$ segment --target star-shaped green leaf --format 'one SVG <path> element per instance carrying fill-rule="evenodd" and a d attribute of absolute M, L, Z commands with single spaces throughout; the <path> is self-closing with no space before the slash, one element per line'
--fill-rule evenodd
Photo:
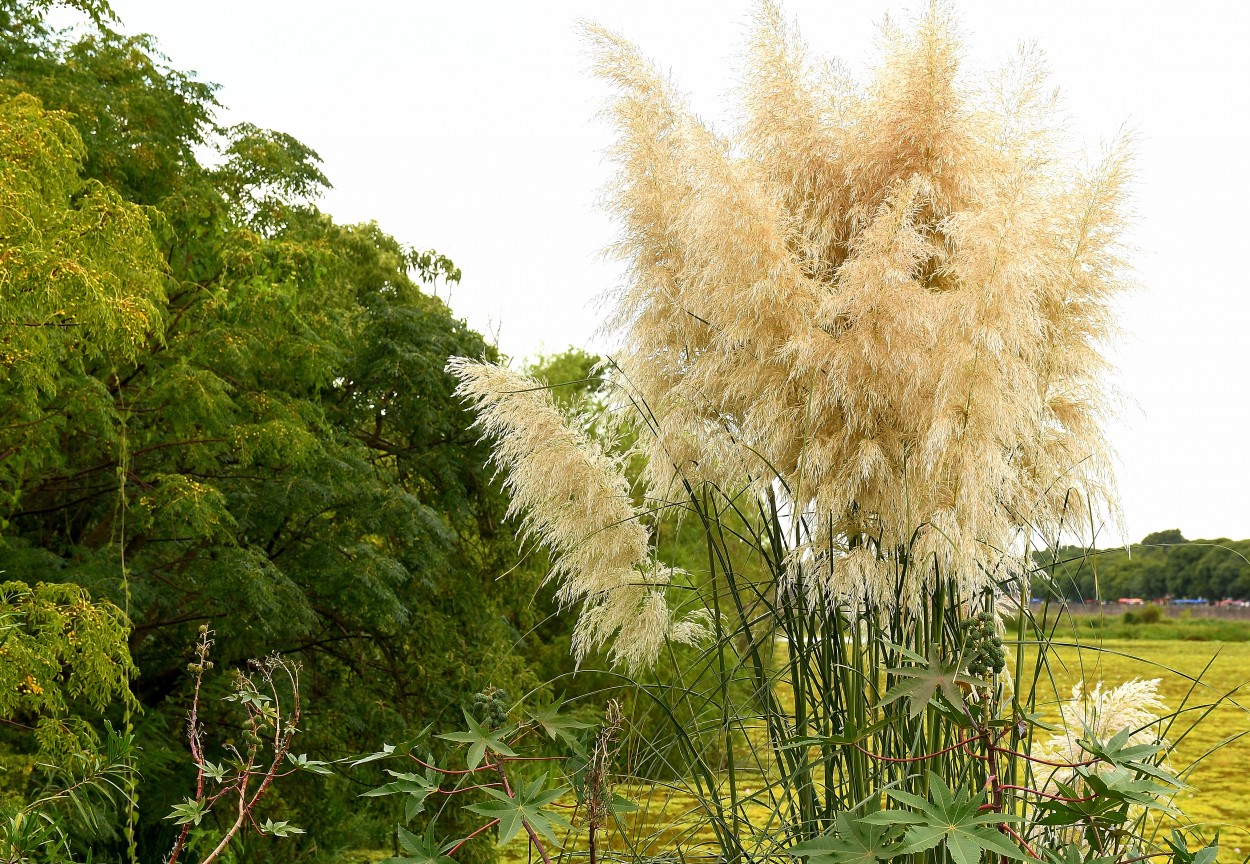
<path fill-rule="evenodd" d="M 1219 834 L 1217 833 L 1212 843 L 1197 850 L 1190 852 L 1185 837 L 1179 830 L 1173 829 L 1170 837 L 1166 839 L 1167 845 L 1172 848 L 1174 864 L 1216 864 L 1219 847 Z"/>
<path fill-rule="evenodd" d="M 283 838 L 306 833 L 303 829 L 291 825 L 289 821 L 284 820 L 280 821 L 275 821 L 271 819 L 267 819 L 258 827 L 261 834 L 269 834 L 273 836 Z"/>
<path fill-rule="evenodd" d="M 306 754 L 295 755 L 288 752 L 287 757 L 288 762 L 295 766 L 296 770 L 303 770 L 320 775 L 327 776 L 333 773 L 327 762 L 309 759 Z"/>
<path fill-rule="evenodd" d="M 427 797 L 435 792 L 438 786 L 437 780 L 414 773 L 404 773 L 387 770 L 386 773 L 396 779 L 381 786 L 362 793 L 361 797 L 378 797 L 396 794 L 406 794 L 405 819 L 409 822 L 422 811 Z"/>
<path fill-rule="evenodd" d="M 1121 859 L 1118 855 L 1102 856 L 1095 854 L 1087 847 L 1077 843 L 1071 843 L 1059 849 L 1046 848 L 1042 850 L 1045 861 L 1049 864 L 1116 864 Z"/>
<path fill-rule="evenodd" d="M 365 756 L 352 762 L 353 767 L 371 762 L 389 758 L 408 755 L 431 731 L 432 725 L 427 725 L 409 740 L 395 744 L 384 744 L 380 751 Z"/>
<path fill-rule="evenodd" d="M 490 731 L 476 721 L 466 710 L 464 716 L 469 728 L 467 732 L 448 733 L 435 736 L 447 740 L 470 744 L 465 761 L 469 770 L 475 769 L 481 764 L 487 751 L 506 756 L 516 756 L 515 752 L 508 747 L 503 738 L 509 730 L 503 729 Z"/>
<path fill-rule="evenodd" d="M 571 747 L 578 748 L 579 743 L 571 731 L 589 728 L 590 724 L 576 721 L 560 713 L 564 704 L 562 699 L 539 711 L 530 711 L 530 716 L 546 733 L 552 741 L 558 737 Z"/>
<path fill-rule="evenodd" d="M 457 864 L 445 852 L 454 846 L 454 842 L 439 847 L 428 830 L 423 837 L 412 833 L 397 825 L 397 838 L 400 846 L 407 855 L 400 857 L 392 857 L 382 860 L 377 864 Z"/>
<path fill-rule="evenodd" d="M 227 769 L 221 764 L 206 760 L 198 766 L 205 776 L 217 782 L 223 782 Z M 287 758 L 291 758 L 289 753 Z"/>
<path fill-rule="evenodd" d="M 1131 730 L 1126 728 L 1121 730 L 1105 742 L 1099 740 L 1086 729 L 1087 735 L 1079 743 L 1087 752 L 1117 768 L 1123 768 L 1149 776 L 1178 789 L 1186 785 L 1175 775 L 1157 764 L 1157 757 L 1167 749 L 1161 744 L 1129 744 Z"/>
<path fill-rule="evenodd" d="M 1002 822 L 1021 821 L 1021 817 L 979 809 L 985 803 L 984 794 L 970 795 L 964 790 L 952 791 L 938 775 L 929 771 L 928 780 L 929 800 L 897 790 L 887 791 L 889 797 L 914 809 L 912 810 L 886 810 L 867 815 L 860 821 L 871 824 L 907 826 L 907 832 L 899 845 L 894 848 L 894 854 L 899 856 L 924 851 L 943 844 L 956 864 L 980 864 L 983 852 L 1024 861 L 1032 860 L 997 827 Z"/>
<path fill-rule="evenodd" d="M 571 790 L 567 786 L 552 790 L 542 791 L 547 779 L 545 775 L 522 788 L 517 788 L 515 798 L 495 788 L 486 788 L 482 790 L 497 800 L 467 806 L 466 809 L 486 817 L 499 819 L 498 845 L 504 846 L 526 825 L 545 837 L 555 846 L 561 845 L 554 832 L 555 827 L 570 828 L 569 823 L 559 815 L 542 809 Z"/>
<path fill-rule="evenodd" d="M 891 826 L 866 823 L 845 813 L 839 813 L 836 818 L 835 833 L 802 842 L 786 850 L 788 854 L 796 857 L 805 856 L 809 858 L 809 864 L 874 864 L 891 860 L 898 855 L 898 828 Z"/>
<path fill-rule="evenodd" d="M 1156 744 L 1130 744 L 1129 740 L 1133 730 L 1127 728 L 1121 729 L 1105 742 L 1100 740 L 1086 728 L 1087 736 L 1080 740 L 1080 745 L 1093 755 L 1118 767 L 1148 759 L 1163 751 L 1164 746 Z"/>
<path fill-rule="evenodd" d="M 1036 805 L 1044 815 L 1037 823 L 1041 825 L 1058 826 L 1083 824 L 1108 830 L 1128 820 L 1128 803 L 1117 797 L 1091 796 L 1063 783 L 1057 783 L 1058 790 L 1062 798 L 1042 798 Z"/>
<path fill-rule="evenodd" d="M 1093 793 L 1101 797 L 1137 805 L 1176 816 L 1180 815 L 1179 811 L 1166 802 L 1166 797 L 1173 793 L 1173 788 L 1157 782 L 1149 777 L 1145 777 L 1126 767 L 1118 767 L 1110 771 L 1097 772 L 1088 767 L 1081 766 L 1075 769 Z"/>
<path fill-rule="evenodd" d="M 931 648 L 928 658 L 922 658 L 910 652 L 905 653 L 918 661 L 916 665 L 892 668 L 887 671 L 902 679 L 885 694 L 880 704 L 884 707 L 902 698 L 907 698 L 909 716 L 914 718 L 922 713 L 934 697 L 939 694 L 962 715 L 968 710 L 960 684 L 972 687 L 983 686 L 984 682 L 960 672 L 958 662 L 944 661 Z"/>
<path fill-rule="evenodd" d="M 208 809 L 208 805 L 206 801 L 187 798 L 184 802 L 173 806 L 170 814 L 164 818 L 173 820 L 174 824 L 184 824 L 191 823 L 197 827 Z"/>

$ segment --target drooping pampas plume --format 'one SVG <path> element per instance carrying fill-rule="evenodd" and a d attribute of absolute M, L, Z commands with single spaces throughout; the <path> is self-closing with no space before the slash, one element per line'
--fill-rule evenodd
<path fill-rule="evenodd" d="M 915 604 L 935 571 L 972 591 L 1027 565 L 1015 556 L 1022 529 L 1051 536 L 1076 526 L 1066 514 L 1110 499 L 1109 457 L 1100 427 L 1108 403 L 1101 346 L 1113 329 L 1109 301 L 1127 285 L 1117 243 L 1127 171 L 1123 141 L 1090 170 L 1067 158 L 1040 56 L 1027 49 L 981 86 L 962 74 L 958 32 L 948 4 L 934 1 L 909 31 L 886 26 L 883 59 L 867 87 L 857 88 L 836 64 L 815 64 L 776 4 L 761 3 L 747 46 L 740 127 L 726 136 L 699 122 L 670 83 L 626 39 L 589 25 L 595 70 L 616 92 L 606 111 L 620 135 L 611 153 L 619 169 L 607 199 L 622 228 L 614 249 L 628 267 L 607 328 L 623 337 L 619 379 L 650 412 L 649 484 L 660 496 L 675 476 L 730 485 L 749 479 L 762 494 L 781 485 L 795 514 L 794 569 L 807 589 L 852 602 L 886 603 L 898 596 Z"/>
<path fill-rule="evenodd" d="M 578 661 L 615 635 L 613 658 L 631 672 L 652 663 L 666 639 L 689 644 L 706 636 L 705 617 L 699 614 L 675 621 L 663 593 L 670 571 L 652 557 L 648 531 L 629 495 L 629 484 L 617 459 L 563 416 L 543 383 L 500 366 L 456 357 L 446 367 L 460 382 L 456 392 L 478 411 L 477 427 L 494 440 L 493 460 L 503 474 L 511 498 L 509 516 L 519 516 L 525 533 L 541 542 L 552 553 L 552 577 L 558 581 L 557 597 L 562 604 L 582 606 L 573 637 L 573 649 Z"/>

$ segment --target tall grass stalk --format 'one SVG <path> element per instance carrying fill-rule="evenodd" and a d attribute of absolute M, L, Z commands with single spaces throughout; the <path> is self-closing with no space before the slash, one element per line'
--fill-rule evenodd
<path fill-rule="evenodd" d="M 838 815 L 864 816 L 891 807 L 890 789 L 929 800 L 931 771 L 953 789 L 987 792 L 985 806 L 1003 815 L 1022 856 L 1043 859 L 1076 848 L 1118 860 L 1166 849 L 1167 826 L 1185 826 L 1184 816 L 1161 809 L 1174 804 L 1180 784 L 1158 786 L 1158 808 L 1127 804 L 1125 818 L 1102 832 L 1044 825 L 1038 806 L 1048 795 L 1064 797 L 1053 781 L 1065 766 L 1099 762 L 1093 750 L 1079 749 L 1062 764 L 1042 745 L 1052 739 L 1107 741 L 1125 720 L 1132 742 L 1164 746 L 1148 764 L 1166 777 L 1168 759 L 1194 726 L 1222 704 L 1236 704 L 1231 693 L 1204 700 L 1197 692 L 1202 677 L 1161 670 L 1190 680 L 1189 692 L 1174 710 L 1099 718 L 1100 731 L 1074 720 L 1089 703 L 1077 701 L 1062 715 L 1056 651 L 1076 645 L 1096 652 L 1098 645 L 1072 642 L 1051 619 L 1033 615 L 1027 602 L 1011 611 L 1015 632 L 1003 636 L 1012 660 L 994 683 L 963 674 L 970 647 L 965 636 L 970 613 L 993 610 L 993 592 L 965 598 L 940 587 L 919 611 L 854 607 L 798 592 L 778 597 L 773 591 L 788 564 L 771 540 L 787 525 L 769 505 L 743 514 L 738 496 L 707 487 L 687 502 L 709 551 L 705 578 L 695 579 L 697 597 L 718 612 L 715 639 L 700 651 L 672 655 L 675 680 L 643 686 L 671 723 L 639 743 L 645 752 L 634 763 L 646 774 L 647 754 L 683 778 L 705 830 L 665 834 L 662 826 L 678 822 L 655 813 L 659 831 L 632 837 L 632 847 L 675 854 L 684 860 L 780 861 L 839 836 Z M 906 698 L 890 701 L 889 694 L 913 672 L 933 673 L 936 659 L 939 692 L 915 711 Z M 941 683 L 955 682 L 963 699 L 963 707 L 941 697 Z M 912 861 L 945 861 L 949 851 L 938 847 L 913 855 Z M 1211 842 L 1215 830 L 1193 826 L 1190 842 Z M 1069 781 L 1081 790 L 1076 799 L 1095 795 L 1080 779 Z"/>
<path fill-rule="evenodd" d="M 902 679 L 894 670 L 914 666 L 914 656 L 956 658 L 965 650 L 962 625 L 973 603 L 984 607 L 988 597 L 960 598 L 940 581 L 931 602 L 916 610 L 847 605 L 834 598 L 783 588 L 794 576 L 784 535 L 786 526 L 775 500 L 757 503 L 756 513 L 741 513 L 737 497 L 709 487 L 690 499 L 691 516 L 702 527 L 708 550 L 707 577 L 698 591 L 719 621 L 714 641 L 701 653 L 683 662 L 680 691 L 665 687 L 663 698 L 674 715 L 691 716 L 720 727 L 722 742 L 686 728 L 673 748 L 695 758 L 686 773 L 707 778 L 694 792 L 715 828 L 720 854 L 734 860 L 777 856 L 798 841 L 826 834 L 838 814 L 879 810 L 886 788 L 926 795 L 924 768 L 967 788 L 982 789 L 988 779 L 985 763 L 958 743 L 970 737 L 970 724 L 951 721 L 950 708 L 934 702 L 913 713 L 902 700 L 883 705 L 883 699 Z M 750 526 L 750 533 L 726 532 L 730 513 L 734 524 Z M 657 751 L 677 741 L 662 735 L 651 743 Z M 906 581 L 907 558 L 900 562 L 899 583 Z M 756 565 L 747 571 L 737 561 Z"/>

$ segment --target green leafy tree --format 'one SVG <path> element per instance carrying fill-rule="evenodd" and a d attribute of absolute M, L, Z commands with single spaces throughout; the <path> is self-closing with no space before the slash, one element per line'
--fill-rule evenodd
<path fill-rule="evenodd" d="M 1116 599 L 1122 597 L 1140 597 L 1151 601 L 1167 597 L 1222 599 L 1250 599 L 1250 540 L 1186 540 L 1178 529 L 1148 534 L 1141 543 L 1123 547 L 1095 550 L 1069 546 L 1053 551 L 1039 551 L 1035 557 L 1037 565 L 1052 577 L 1054 590 L 1071 600 Z"/>
<path fill-rule="evenodd" d="M 58 440 L 71 427 L 68 414 L 97 415 L 107 407 L 108 395 L 96 380 L 88 381 L 88 370 L 109 369 L 130 361 L 160 325 L 165 298 L 163 266 L 144 209 L 124 201 L 115 190 L 80 176 L 84 154 L 83 141 L 63 113 L 49 112 L 31 95 L 0 96 L 0 263 L 3 269 L 0 279 L 0 365 L 6 370 L 0 392 L 0 499 L 10 508 L 19 502 L 23 480 L 57 458 L 40 444 Z M 114 438 L 117 429 L 105 427 L 100 434 Z"/>
<path fill-rule="evenodd" d="M 541 650 L 528 604 L 541 574 L 519 563 L 516 542 L 503 523 L 506 500 L 484 466 L 486 454 L 442 367 L 452 353 L 498 359 L 495 352 L 421 285 L 460 274 L 449 258 L 404 246 L 374 225 L 340 226 L 314 206 L 326 183 L 315 151 L 287 135 L 250 125 L 216 127 L 214 88 L 161 61 L 148 37 L 125 37 L 98 23 L 75 35 L 55 34 L 23 4 L 0 3 L 9 27 L 0 38 L 0 91 L 19 114 L 52 128 L 67 153 L 58 186 L 27 184 L 47 197 L 49 213 L 108 206 L 128 229 L 104 263 L 128 260 L 136 278 L 96 265 L 104 292 L 114 271 L 143 317 L 96 318 L 41 294 L 19 320 L 65 322 L 44 366 L 49 383 L 9 384 L 0 417 L 10 416 L 0 516 L 9 526 L 0 569 L 81 586 L 129 613 L 141 705 L 140 857 L 168 852 L 176 827 L 162 821 L 190 782 L 181 729 L 192 691 L 184 668 L 198 625 L 212 624 L 222 667 L 277 651 L 303 662 L 305 747 L 328 757 L 363 751 L 447 714 L 489 682 L 505 683 L 517 693 L 539 684 L 526 659 Z M 359 804 L 348 781 L 330 779 L 285 784 L 270 818 L 308 827 L 307 845 L 322 848 L 373 837 L 378 810 Z M 264 860 L 264 840 L 246 846 L 247 860 Z M 199 164 L 198 151 L 216 149 L 217 168 Z M 84 338 L 106 327 L 111 339 Z M 208 708 L 205 723 L 225 722 Z"/>
<path fill-rule="evenodd" d="M 71 710 L 81 704 L 100 712 L 116 699 L 129 698 L 129 679 L 136 671 L 126 651 L 127 622 L 119 609 L 109 602 L 93 603 L 83 588 L 69 584 L 9 582 L 0 585 L 0 717 L 32 727 L 43 754 L 79 752 L 79 736 L 92 733 L 75 722 Z"/>
<path fill-rule="evenodd" d="M 107 383 L 87 372 L 131 364 L 159 327 L 165 304 L 165 268 L 151 230 L 149 213 L 99 181 L 82 176 L 87 148 L 66 114 L 47 110 L 36 97 L 0 85 L 0 362 L 6 371 L 0 386 L 0 510 L 9 515 L 23 506 L 24 482 L 57 462 L 54 443 L 71 433 L 74 415 L 95 417 L 98 436 L 116 441 L 120 427 L 109 420 Z M 113 702 L 132 704 L 128 681 L 135 673 L 128 647 L 129 622 L 121 609 L 106 600 L 96 601 L 78 585 L 44 583 L 56 573 L 40 564 L 10 568 L 9 575 L 23 580 L 0 584 L 0 718 L 6 722 L 0 740 L 6 774 L 0 811 L 0 845 L 8 856 L 71 854 L 73 845 L 110 835 L 131 762 L 129 738 L 100 729 L 101 713 Z M 5 24 L 38 21 L 3 9 Z"/>

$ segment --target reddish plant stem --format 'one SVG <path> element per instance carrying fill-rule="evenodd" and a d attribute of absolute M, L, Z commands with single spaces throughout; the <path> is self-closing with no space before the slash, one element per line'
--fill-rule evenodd
<path fill-rule="evenodd" d="M 470 840 L 494 826 L 498 824 L 500 820 L 496 818 L 480 827 L 462 839 L 454 846 L 444 854 L 449 856 L 453 854 L 457 851 Z"/>
<path fill-rule="evenodd" d="M 216 793 L 204 799 L 207 804 L 211 806 L 213 804 L 220 798 L 232 789 L 234 785 L 227 785 Z"/>
<path fill-rule="evenodd" d="M 1086 767 L 1095 764 L 1099 761 L 1097 758 L 1075 763 L 1066 763 L 1047 760 L 1007 748 L 999 747 L 995 745 L 991 745 L 990 749 L 995 752 L 1024 759 L 1028 761 L 1053 767 L 1066 768 Z"/>
<path fill-rule="evenodd" d="M 506 759 L 507 762 L 542 761 L 563 761 L 566 757 L 561 756 L 540 756 L 524 757 L 520 756 L 504 757 L 500 756 L 501 760 Z"/>
<path fill-rule="evenodd" d="M 876 759 L 892 763 L 913 763 L 932 759 L 950 752 L 978 740 L 979 736 L 973 736 L 934 753 L 913 757 L 888 757 L 874 753 L 855 742 L 850 742 L 854 748 Z"/>
<path fill-rule="evenodd" d="M 1000 830 L 1008 834 L 1018 842 L 1033 859 L 1038 859 L 1038 855 L 1030 846 L 1019 833 L 1014 830 L 1011 826 L 1004 822 L 998 824 Z"/>
<path fill-rule="evenodd" d="M 198 716 L 198 702 L 200 695 L 205 662 L 207 658 L 209 644 L 208 633 L 204 632 L 201 637 L 197 650 L 198 664 L 193 694 L 193 700 L 188 720 L 188 739 L 193 761 L 197 770 L 195 799 L 197 803 L 203 800 L 204 784 L 203 754 L 200 739 Z M 191 822 L 186 822 L 183 826 L 178 836 L 174 847 L 167 859 L 167 864 L 175 864 L 183 850 L 191 828 Z"/>
<path fill-rule="evenodd" d="M 991 790 L 993 809 L 997 812 L 1002 813 L 1004 803 L 1003 788 L 1000 782 L 998 765 L 994 742 L 991 736 L 990 730 L 987 728 L 982 730 L 979 736 L 985 747 L 987 760 L 987 769 L 988 773 L 987 782 Z"/>
<path fill-rule="evenodd" d="M 996 746 L 997 738 L 993 737 L 989 728 L 983 727 L 978 737 L 984 744 L 988 773 L 987 784 L 991 789 L 992 804 L 987 808 L 997 813 L 1002 813 L 1004 808 L 1004 789 L 1017 788 L 1001 783 L 998 758 L 1001 749 Z M 1020 834 L 1004 821 L 997 824 L 998 829 L 1011 837 L 1026 850 L 1035 860 L 1038 856 Z M 1001 864 L 1007 864 L 1007 856 L 1000 856 Z"/>
<path fill-rule="evenodd" d="M 479 766 L 475 768 L 465 770 L 449 769 L 445 769 L 438 766 L 427 763 L 416 756 L 412 754 L 408 754 L 411 759 L 421 766 L 445 775 L 454 776 L 470 775 L 493 768 L 493 765 L 485 764 Z"/>
<path fill-rule="evenodd" d="M 551 864 L 551 860 L 545 847 L 528 821 L 522 817 L 522 822 L 532 843 L 537 849 L 545 864 Z M 497 756 L 496 768 L 502 781 L 505 792 L 511 799 L 516 797 L 509 783 L 504 767 L 504 758 Z"/>
<path fill-rule="evenodd" d="M 216 859 L 232 840 L 244 823 L 249 813 L 249 809 L 247 805 L 247 787 L 252 766 L 250 753 L 249 761 L 239 779 L 238 792 L 238 814 L 234 823 L 227 831 L 215 849 L 204 859 L 203 864 L 208 864 Z"/>
<path fill-rule="evenodd" d="M 985 762 L 992 762 L 992 756 L 975 752 L 971 747 L 966 746 L 964 749 L 966 754 L 970 757 Z"/>
<path fill-rule="evenodd" d="M 1101 832 L 1097 831 L 1093 823 L 1092 818 L 1087 817 L 1086 823 L 1090 828 L 1097 843 L 1100 854 L 1106 855 L 1106 849 Z"/>
<path fill-rule="evenodd" d="M 274 754 L 269 768 L 256 792 L 249 801 L 247 805 L 249 811 L 256 805 L 273 781 L 283 760 L 285 759 L 300 718 L 300 706 L 298 682 L 288 668 L 287 673 L 291 678 L 293 698 L 291 718 L 287 721 L 287 733 L 283 733 L 282 718 L 280 714 L 274 718 Z M 275 685 L 270 681 L 275 706 L 280 704 Z M 209 864 L 210 859 L 205 859 L 204 864 Z"/>
<path fill-rule="evenodd" d="M 476 784 L 469 786 L 449 790 L 439 789 L 433 790 L 433 794 L 452 795 L 473 791 L 478 789 L 496 787 L 501 786 L 501 783 L 489 783 L 487 784 Z"/>
<path fill-rule="evenodd" d="M 1049 793 L 1029 787 L 1014 785 L 1007 785 L 1005 784 L 998 788 L 1020 791 L 1029 794 L 1033 794 L 1053 800 L 1068 803 L 1081 803 L 1094 800 L 1099 796 L 1095 795 L 1091 795 L 1083 797 L 1071 797 Z"/>
<path fill-rule="evenodd" d="M 206 646 L 201 649 L 200 664 L 191 716 L 192 753 L 197 763 L 197 782 L 196 803 L 207 804 L 206 811 L 227 792 L 238 791 L 237 817 L 218 844 L 200 864 L 213 864 L 245 825 L 250 823 L 257 831 L 261 830 L 253 815 L 255 808 L 276 777 L 285 776 L 279 769 L 288 752 L 298 726 L 301 711 L 297 673 L 287 666 L 281 665 L 290 680 L 292 695 L 292 709 L 289 718 L 282 715 L 280 697 L 270 669 L 263 670 L 263 674 L 272 695 L 275 714 L 268 720 L 261 712 L 249 707 L 246 727 L 253 742 L 258 742 L 261 729 L 269 723 L 273 724 L 272 757 L 264 773 L 256 769 L 256 758 L 260 748 L 259 743 L 252 743 L 247 749 L 247 755 L 235 780 L 211 796 L 205 797 L 203 787 L 203 756 L 198 727 L 198 703 L 200 676 L 205 666 Z M 186 824 L 165 864 L 173 864 L 183 850 L 190 825 Z M 262 778 L 254 793 L 249 798 L 248 789 L 253 777 Z"/>

